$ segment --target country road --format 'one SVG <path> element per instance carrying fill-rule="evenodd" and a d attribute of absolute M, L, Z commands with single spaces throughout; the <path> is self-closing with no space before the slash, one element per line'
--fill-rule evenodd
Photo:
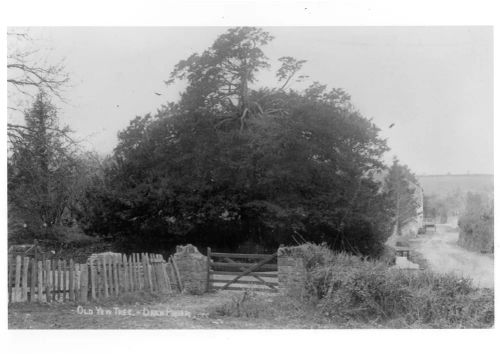
<path fill-rule="evenodd" d="M 480 287 L 493 288 L 494 280 L 494 262 L 493 255 L 489 254 L 483 254 L 469 251 L 462 248 L 457 245 L 458 235 L 458 231 L 452 231 L 447 225 L 438 225 L 436 232 L 419 236 L 411 242 L 411 247 L 422 254 L 427 261 L 431 270 L 442 273 L 452 273 L 471 278 L 476 286 Z"/>

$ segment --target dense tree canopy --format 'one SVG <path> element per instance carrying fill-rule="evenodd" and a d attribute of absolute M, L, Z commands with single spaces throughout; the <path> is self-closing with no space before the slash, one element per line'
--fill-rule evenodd
<path fill-rule="evenodd" d="M 308 241 L 329 243 L 332 247 L 365 254 L 377 254 L 390 231 L 392 218 L 390 201 L 372 175 L 384 168 L 380 158 L 387 149 L 385 141 L 378 136 L 378 128 L 354 109 L 346 92 L 315 83 L 302 92 L 285 89 L 290 81 L 303 79 L 299 71 L 305 62 L 289 57 L 280 58 L 281 66 L 277 72 L 279 88 L 250 88 L 249 83 L 256 83 L 257 72 L 269 66 L 262 48 L 273 36 L 257 28 L 234 28 L 220 36 L 208 50 L 182 61 L 174 68 L 170 80 L 185 79 L 188 85 L 179 102 L 166 104 L 153 116 L 136 117 L 119 136 L 119 142 L 102 178 L 96 179 L 88 191 L 86 225 L 89 232 L 114 235 L 131 248 L 139 244 L 145 248 L 166 247 L 189 242 L 218 249 L 233 249 L 250 240 L 261 247 L 272 249 L 280 244 Z"/>

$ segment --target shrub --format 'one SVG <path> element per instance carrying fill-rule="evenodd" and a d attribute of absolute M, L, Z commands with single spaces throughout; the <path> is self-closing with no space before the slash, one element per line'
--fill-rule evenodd
<path fill-rule="evenodd" d="M 494 216 L 493 201 L 480 194 L 474 194 L 470 193 L 467 195 L 466 208 L 459 220 L 459 230 L 460 228 L 458 244 L 465 248 L 476 251 L 480 251 L 493 252 L 494 234 Z"/>
<path fill-rule="evenodd" d="M 385 262 L 371 260 L 343 253 L 334 253 L 324 245 L 306 244 L 289 250 L 289 252 L 298 253 L 304 258 L 308 275 L 307 290 L 309 295 L 307 299 L 314 302 L 321 314 L 337 322 L 362 321 L 374 321 L 378 323 L 399 323 L 398 326 L 451 327 L 489 327 L 493 325 L 494 314 L 493 307 L 493 292 L 487 289 L 474 288 L 470 279 L 447 274 L 439 274 L 431 272 L 408 271 L 389 268 Z"/>
<path fill-rule="evenodd" d="M 349 262 L 355 264 L 354 268 L 345 266 L 348 256 L 341 255 L 342 261 L 328 266 L 327 273 L 330 277 L 323 285 L 323 290 L 317 293 L 323 296 L 319 305 L 325 315 L 347 319 L 351 318 L 360 320 L 379 319 L 388 319 L 404 313 L 408 307 L 412 296 L 408 289 L 400 286 L 394 278 L 387 276 L 387 266 L 380 262 L 363 261 L 359 259 Z"/>
<path fill-rule="evenodd" d="M 274 318 L 298 319 L 303 322 L 328 323 L 335 327 L 364 328 L 368 327 L 413 328 L 487 328 L 494 324 L 494 301 L 493 290 L 474 288 L 470 279 L 448 274 L 439 274 L 428 271 L 408 271 L 390 268 L 386 262 L 368 259 L 343 253 L 333 253 L 326 245 L 304 244 L 297 247 L 280 248 L 285 255 L 303 257 L 307 272 L 306 297 L 300 300 L 284 296 L 275 296 L 271 298 L 260 297 L 254 293 L 248 292 L 235 296 L 231 302 L 214 308 L 210 313 L 214 316 L 226 316 L 252 318 Z"/>

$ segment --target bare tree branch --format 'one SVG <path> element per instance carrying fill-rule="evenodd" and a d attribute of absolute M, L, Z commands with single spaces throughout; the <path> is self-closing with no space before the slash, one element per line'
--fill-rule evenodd
<path fill-rule="evenodd" d="M 9 45 L 9 52 L 7 58 L 7 79 L 8 87 L 11 87 L 21 95 L 32 99 L 39 90 L 49 92 L 62 101 L 65 101 L 62 95 L 63 87 L 69 83 L 69 77 L 65 71 L 63 63 L 51 64 L 41 63 L 36 59 L 41 55 L 39 49 L 35 48 L 24 48 L 23 45 L 27 43 L 31 45 L 35 41 L 26 33 L 15 31 L 11 31 L 7 33 L 12 42 Z M 10 102 L 7 107 L 11 111 L 21 111 Z M 36 57 L 35 58 L 35 54 L 40 54 Z"/>

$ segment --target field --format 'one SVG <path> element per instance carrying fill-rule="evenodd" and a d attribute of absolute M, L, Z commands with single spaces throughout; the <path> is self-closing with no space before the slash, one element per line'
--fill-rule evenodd
<path fill-rule="evenodd" d="M 424 190 L 424 195 L 434 195 L 445 196 L 458 190 L 465 192 L 474 192 L 481 193 L 485 192 L 489 193 L 493 193 L 493 175 L 481 174 L 473 174 L 469 175 L 420 175 L 416 177 Z"/>

